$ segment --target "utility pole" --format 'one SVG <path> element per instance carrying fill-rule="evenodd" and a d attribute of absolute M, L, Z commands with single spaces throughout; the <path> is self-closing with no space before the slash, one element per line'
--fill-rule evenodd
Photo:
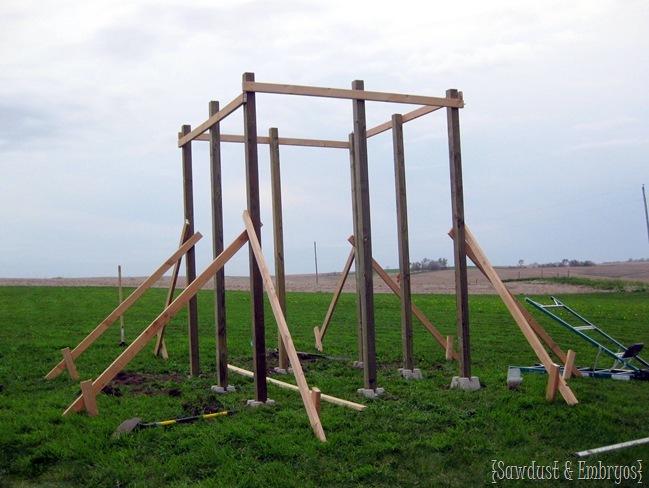
<path fill-rule="evenodd" d="M 644 206 L 646 221 L 648 238 L 649 240 L 649 213 L 647 207 L 647 203 L 644 185 L 643 183 L 642 188 L 643 198 L 644 202 Z"/>
<path fill-rule="evenodd" d="M 315 267 L 316 283 L 317 285 L 319 280 L 318 277 L 318 267 L 317 252 L 316 241 L 314 241 L 314 251 Z"/>

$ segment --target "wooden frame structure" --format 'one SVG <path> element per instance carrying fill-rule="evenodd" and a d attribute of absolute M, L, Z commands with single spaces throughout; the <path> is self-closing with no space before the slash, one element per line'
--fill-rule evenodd
<path fill-rule="evenodd" d="M 292 388 L 300 392 L 312 429 L 318 439 L 324 442 L 326 438 L 320 419 L 320 399 L 362 411 L 363 406 L 321 394 L 318 388 L 309 389 L 295 348 L 268 268 L 263 255 L 260 242 L 257 237 L 257 230 L 249 213 L 246 209 L 243 214 L 245 230 L 227 247 L 218 255 L 210 265 L 187 286 L 139 336 L 94 381 L 90 380 L 81 382 L 82 394 L 69 406 L 64 415 L 85 410 L 91 415 L 98 415 L 96 397 L 103 389 L 155 336 L 160 333 L 175 314 L 193 299 L 201 288 L 221 270 L 225 265 L 247 242 L 253 254 L 252 258 L 259 271 L 277 323 L 278 329 L 298 385 Z M 257 373 L 252 373 L 256 379 L 261 376 Z M 242 371 L 232 366 L 225 366 L 232 369 Z M 265 373 L 263 377 L 266 384 Z"/>
<path fill-rule="evenodd" d="M 443 108 L 447 111 L 453 218 L 454 228 L 460 237 L 464 231 L 464 220 L 459 123 L 459 109 L 465 105 L 460 91 L 448 90 L 445 97 L 435 97 L 366 91 L 362 80 L 353 81 L 351 89 L 341 89 L 256 82 L 253 73 L 243 73 L 242 92 L 221 110 L 217 102 L 211 102 L 209 118 L 193 129 L 184 124 L 177 140 L 183 156 L 184 197 L 185 218 L 193 222 L 193 206 L 191 186 L 191 142 L 196 141 L 209 141 L 211 158 L 214 243 L 214 255 L 222 244 L 222 205 L 220 182 L 220 143 L 225 142 L 243 143 L 245 148 L 247 208 L 257 238 L 260 242 L 258 144 L 269 144 L 271 148 L 272 179 L 276 269 L 276 284 L 280 307 L 285 315 L 282 297 L 284 292 L 282 223 L 281 218 L 281 185 L 279 177 L 279 145 L 348 149 L 350 161 L 359 319 L 359 354 L 363 364 L 365 390 L 377 390 L 374 318 L 372 242 L 369 191 L 367 139 L 388 130 L 393 130 L 400 254 L 404 367 L 412 370 L 412 310 L 409 275 L 406 196 L 402 124 Z M 280 138 L 275 128 L 271 130 L 268 138 L 257 136 L 256 93 L 347 99 L 352 103 L 353 129 L 347 141 L 286 138 Z M 267 401 L 265 373 L 265 330 L 263 314 L 263 279 L 251 246 L 249 261 L 255 383 L 255 401 Z M 466 254 L 462 240 L 455 243 L 457 320 L 460 351 L 460 371 L 462 376 L 470 376 L 468 285 L 466 277 Z M 215 320 L 217 332 L 217 374 L 220 387 L 227 388 L 227 348 L 225 332 L 225 289 L 217 284 L 215 288 Z M 366 128 L 366 101 L 419 105 L 416 109 L 404 114 L 396 114 L 388 121 L 372 128 Z M 220 133 L 220 123 L 239 108 L 243 110 L 243 135 L 226 135 Z M 189 336 L 195 335 L 193 327 L 197 311 L 189 308 Z M 197 338 L 190 338 L 191 358 L 198 355 Z M 188 282 L 196 274 L 188 259 Z M 283 345 L 280 337 L 280 368 L 283 362 Z"/>

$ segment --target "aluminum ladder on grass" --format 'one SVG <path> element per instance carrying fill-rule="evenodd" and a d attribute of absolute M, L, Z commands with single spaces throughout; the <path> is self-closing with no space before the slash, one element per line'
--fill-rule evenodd
<path fill-rule="evenodd" d="M 552 296 L 553 304 L 549 305 L 544 305 L 536 302 L 529 298 L 524 299 L 529 303 L 597 348 L 598 352 L 593 369 L 595 371 L 601 354 L 603 353 L 613 358 L 615 362 L 611 370 L 615 370 L 619 364 L 634 372 L 640 372 L 642 369 L 630 362 L 635 360 L 646 368 L 649 368 L 649 363 L 638 356 L 638 354 L 643 348 L 645 344 L 639 343 L 627 347 L 603 331 L 598 327 Z M 574 326 L 550 311 L 552 309 L 563 309 L 579 320 L 584 325 Z M 618 352 L 614 352 L 585 333 L 584 331 L 592 331 L 612 343 L 618 350 Z"/>

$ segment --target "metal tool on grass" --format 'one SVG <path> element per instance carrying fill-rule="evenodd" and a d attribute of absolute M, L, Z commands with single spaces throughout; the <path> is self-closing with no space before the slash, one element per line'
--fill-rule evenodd
<path fill-rule="evenodd" d="M 113 437 L 118 437 L 136 430 L 154 427 L 175 425 L 181 423 L 189 423 L 203 419 L 211 419 L 216 417 L 232 415 L 238 411 L 222 411 L 214 413 L 200 415 L 150 423 L 142 423 L 142 418 L 134 418 L 124 421 L 113 434 Z"/>

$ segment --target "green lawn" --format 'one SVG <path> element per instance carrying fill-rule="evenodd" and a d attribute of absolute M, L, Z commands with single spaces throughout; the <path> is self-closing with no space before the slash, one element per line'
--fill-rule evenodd
<path fill-rule="evenodd" d="M 388 394 L 372 402 L 355 394 L 363 385 L 362 372 L 352 368 L 357 346 L 354 295 L 342 296 L 324 342 L 326 355 L 347 357 L 304 363 L 309 386 L 318 386 L 324 393 L 368 405 L 364 413 L 323 402 L 321 418 L 329 442 L 321 443 L 313 436 L 299 394 L 269 385 L 269 395 L 277 404 L 250 410 L 244 402 L 254 396 L 252 380 L 230 373 L 237 392 L 220 397 L 210 392 L 216 368 L 212 292 L 199 294 L 202 376 L 188 379 L 187 319 L 184 310 L 170 322 L 165 335 L 170 359 L 154 359 L 152 342 L 125 369 L 145 376 L 144 384 L 114 386 L 111 393 L 97 396 L 99 416 L 60 415 L 80 395 L 80 386 L 65 373 L 50 382 L 42 378 L 61 358 L 60 349 L 75 346 L 117 305 L 116 288 L 4 288 L 0 291 L 0 486 L 478 486 L 492 483 L 492 467 L 558 464 L 562 467 L 559 481 L 545 481 L 542 486 L 616 486 L 613 480 L 578 480 L 578 462 L 572 452 L 649 436 L 646 418 L 649 382 L 628 382 L 582 378 L 570 379 L 570 385 L 581 404 L 570 408 L 559 396 L 555 404 L 545 402 L 546 375 L 527 374 L 519 390 L 508 390 L 506 383 L 508 365 L 532 365 L 538 360 L 498 296 L 471 296 L 470 301 L 473 372 L 484 386 L 476 393 L 448 389 L 458 364 L 445 361 L 443 348 L 415 321 L 415 360 L 425 379 L 409 382 L 398 375 L 401 351 L 399 304 L 393 295 L 376 295 L 376 346 L 379 365 L 378 383 Z M 561 300 L 624 343 L 649 342 L 649 296 L 647 292 L 564 295 Z M 314 352 L 313 327 L 321 324 L 332 294 L 292 294 L 288 295 L 288 322 L 298 351 Z M 229 292 L 227 305 L 230 363 L 251 370 L 252 358 L 249 300 L 246 292 Z M 118 322 L 76 361 L 82 379 L 94 379 L 121 353 Z M 126 418 L 141 417 L 149 423 L 223 408 L 241 410 L 234 416 L 176 426 L 147 429 L 114 439 L 111 434 Z M 151 290 L 125 315 L 127 342 L 132 341 L 161 311 L 167 290 Z M 424 295 L 413 298 L 443 335 L 455 334 L 454 296 Z M 577 365 L 591 365 L 596 351 L 535 311 L 531 312 L 563 348 L 577 350 Z M 586 466 L 637 466 L 637 460 L 649 460 L 649 445 L 599 455 L 587 460 Z M 267 348 L 275 349 L 277 336 L 271 312 L 267 305 Z M 565 481 L 563 467 L 570 461 L 574 470 L 572 483 Z M 529 482 L 500 480 L 502 486 L 520 486 Z M 623 482 L 622 486 L 636 485 L 638 480 Z M 548 303 L 549 297 L 534 297 Z"/>

